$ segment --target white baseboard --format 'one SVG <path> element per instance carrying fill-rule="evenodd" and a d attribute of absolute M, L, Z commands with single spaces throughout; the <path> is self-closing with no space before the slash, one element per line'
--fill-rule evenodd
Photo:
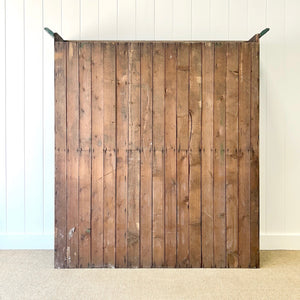
<path fill-rule="evenodd" d="M 48 234 L 10 234 L 0 233 L 0 249 L 54 249 L 54 235 L 50 233 Z M 300 234 L 260 234 L 260 250 L 300 250 Z"/>
<path fill-rule="evenodd" d="M 4 250 L 13 249 L 54 249 L 54 236 L 52 233 L 46 234 L 34 234 L 30 233 L 26 234 L 18 233 L 0 233 L 0 249 Z"/>
<path fill-rule="evenodd" d="M 300 234 L 297 233 L 293 234 L 289 234 L 285 233 L 286 234 L 261 234 L 260 237 L 260 249 L 263 250 L 300 250 Z"/>

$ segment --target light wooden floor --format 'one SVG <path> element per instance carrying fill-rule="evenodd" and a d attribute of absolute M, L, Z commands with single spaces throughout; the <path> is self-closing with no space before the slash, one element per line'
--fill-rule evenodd
<path fill-rule="evenodd" d="M 261 269 L 97 269 L 57 270 L 53 268 L 53 251 L 1 251 L 0 253 L 0 299 L 129 299 L 256 299 L 300 299 L 300 251 L 261 251 Z"/>

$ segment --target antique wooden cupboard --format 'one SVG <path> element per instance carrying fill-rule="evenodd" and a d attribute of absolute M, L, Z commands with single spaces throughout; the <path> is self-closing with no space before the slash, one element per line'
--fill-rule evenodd
<path fill-rule="evenodd" d="M 255 35 L 250 41 L 183 42 L 95 41 L 64 41 L 55 33 L 55 267 L 62 268 L 87 267 L 259 267 L 259 35 Z"/>

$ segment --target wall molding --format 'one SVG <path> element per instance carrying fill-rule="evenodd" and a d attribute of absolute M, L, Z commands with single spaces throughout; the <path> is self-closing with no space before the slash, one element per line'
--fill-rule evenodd
<path fill-rule="evenodd" d="M 30 233 L 24 234 L 20 233 L 12 234 L 0 233 L 0 250 L 17 249 L 31 249 L 29 250 L 42 249 L 48 250 L 54 249 L 54 233 L 36 233 Z M 300 233 L 278 234 L 260 234 L 260 250 L 300 250 Z"/>
<path fill-rule="evenodd" d="M 26 249 L 35 250 L 39 249 L 43 250 L 50 249 L 54 249 L 54 234 L 52 233 L 44 233 L 46 234 L 40 233 L 25 233 L 27 234 L 19 233 L 10 233 L 8 234 L 4 233 L 0 233 L 0 249 L 2 250 L 17 249 Z"/>
<path fill-rule="evenodd" d="M 300 233 L 280 233 L 276 234 L 261 234 L 260 237 L 260 250 L 300 250 Z"/>

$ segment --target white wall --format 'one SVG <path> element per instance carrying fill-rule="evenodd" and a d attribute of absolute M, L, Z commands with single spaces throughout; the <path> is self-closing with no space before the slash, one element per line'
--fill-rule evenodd
<path fill-rule="evenodd" d="M 300 98 L 298 89 L 300 84 L 300 1 L 292 0 L 118 0 L 0 0 L 0 248 L 53 248 L 54 208 L 54 115 L 53 39 L 42 29 L 46 26 L 57 32 L 65 39 L 110 39 L 189 40 L 239 39 L 246 40 L 266 27 L 270 27 L 271 31 L 261 39 L 260 136 L 261 249 L 300 249 L 300 198 L 297 190 L 300 185 Z"/>

